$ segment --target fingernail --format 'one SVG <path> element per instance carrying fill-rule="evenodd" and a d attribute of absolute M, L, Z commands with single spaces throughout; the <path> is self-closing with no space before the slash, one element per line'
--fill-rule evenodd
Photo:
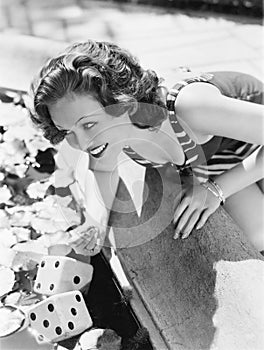
<path fill-rule="evenodd" d="M 177 231 L 176 233 L 175 231 L 174 238 L 174 239 L 178 239 L 179 237 L 179 233 L 181 233 Z"/>
<path fill-rule="evenodd" d="M 188 237 L 189 233 L 185 233 L 182 235 L 182 239 L 186 239 Z"/>

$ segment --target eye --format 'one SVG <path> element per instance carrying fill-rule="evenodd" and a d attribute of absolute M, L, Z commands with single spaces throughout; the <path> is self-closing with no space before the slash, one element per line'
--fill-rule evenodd
<path fill-rule="evenodd" d="M 87 123 L 86 123 L 82 125 L 84 129 L 90 129 L 97 123 L 93 122 L 89 122 Z"/>

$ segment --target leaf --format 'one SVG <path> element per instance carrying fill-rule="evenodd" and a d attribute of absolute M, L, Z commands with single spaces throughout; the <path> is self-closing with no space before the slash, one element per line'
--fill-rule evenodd
<path fill-rule="evenodd" d="M 28 252 L 18 252 L 15 256 L 15 258 L 12 265 L 12 269 L 17 272 L 17 271 L 22 270 L 30 270 L 35 268 L 43 255 L 42 255 L 26 251 Z"/>
<path fill-rule="evenodd" d="M 35 203 L 31 206 L 37 211 L 35 217 L 32 217 L 31 224 L 34 229 L 38 232 L 43 233 L 54 233 L 57 231 L 66 231 L 70 227 L 79 224 L 81 219 L 79 214 L 77 212 L 66 206 L 72 198 L 69 195 L 69 197 L 47 196 L 43 201 Z"/>
<path fill-rule="evenodd" d="M 57 203 L 62 207 L 63 207 L 67 208 L 70 204 L 73 198 L 71 197 L 73 196 L 66 196 L 62 197 L 55 195 L 54 194 L 54 198 Z"/>
<path fill-rule="evenodd" d="M 48 255 L 63 256 L 65 256 L 71 253 L 72 249 L 69 245 L 63 244 L 59 244 L 51 246 L 50 246 L 48 250 Z"/>
<path fill-rule="evenodd" d="M 32 204 L 35 201 L 29 197 L 26 193 L 22 192 L 19 193 L 15 193 L 17 194 L 13 195 L 12 200 L 15 205 L 22 206 L 22 205 L 24 206 Z"/>
<path fill-rule="evenodd" d="M 33 215 L 34 215 L 27 206 L 23 206 L 19 207 L 18 206 L 13 208 L 8 208 L 7 210 L 11 215 L 10 220 L 9 218 L 10 225 L 16 226 L 19 227 L 27 227 L 30 225 Z M 11 210 L 14 209 L 16 210 Z"/>
<path fill-rule="evenodd" d="M 27 306 L 35 304 L 41 301 L 42 301 L 42 295 L 33 293 L 30 293 L 30 294 L 23 297 L 22 298 L 20 302 L 20 305 L 25 306 Z"/>
<path fill-rule="evenodd" d="M 8 228 L 10 227 L 9 220 L 8 216 L 5 210 L 0 209 L 0 231 L 3 228 Z"/>
<path fill-rule="evenodd" d="M 26 145 L 28 150 L 32 157 L 33 155 L 35 158 L 39 150 L 44 151 L 51 147 L 51 145 L 49 141 L 44 138 L 41 134 L 37 134 L 35 137 L 30 140 L 25 140 Z M 34 132 L 36 133 L 36 131 Z"/>
<path fill-rule="evenodd" d="M 10 191 L 6 185 L 5 185 L 1 187 L 0 188 L 0 203 L 4 203 L 8 202 L 8 201 L 12 196 L 12 195 Z"/>
<path fill-rule="evenodd" d="M 13 262 L 15 258 L 16 252 L 12 249 L 9 248 L 2 245 L 0 245 L 0 265 L 2 265 L 5 267 L 12 268 Z"/>
<path fill-rule="evenodd" d="M 20 301 L 22 296 L 22 292 L 20 291 L 14 291 L 16 292 L 12 292 L 8 294 L 2 299 L 2 303 L 5 304 L 10 305 L 10 304 L 14 305 L 19 304 Z"/>
<path fill-rule="evenodd" d="M 1 280 L 0 289 L 0 296 L 1 296 L 12 290 L 13 287 L 15 282 L 15 274 L 10 268 L 1 266 L 0 269 L 0 282 Z M 1 321 L 0 323 L 1 325 Z"/>
<path fill-rule="evenodd" d="M 10 247 L 15 244 L 17 243 L 17 239 L 13 232 L 11 228 L 7 229 L 0 229 L 0 245 L 6 247 Z"/>
<path fill-rule="evenodd" d="M 11 268 L 15 271 L 19 271 L 20 269 L 25 270 L 30 270 L 34 269 L 41 259 L 42 259 L 43 255 L 47 255 L 48 251 L 46 247 L 37 240 L 30 240 L 27 242 L 21 243 L 17 243 L 12 249 L 15 254 L 15 255 L 12 262 Z"/>
<path fill-rule="evenodd" d="M 25 314 L 21 311 L 12 306 L 3 306 L 1 307 L 0 308 L 0 337 L 4 337 L 12 334 L 18 331 L 23 325 L 25 321 Z"/>
<path fill-rule="evenodd" d="M 67 243 L 69 239 L 70 235 L 68 232 L 61 231 L 57 231 L 53 233 L 47 233 L 38 238 L 38 241 L 44 246 L 48 248 L 54 246 L 67 244 Z"/>
<path fill-rule="evenodd" d="M 31 234 L 31 230 L 27 228 L 19 227 L 12 227 L 11 230 L 13 234 L 16 238 L 17 243 L 23 241 L 28 241 L 30 238 Z"/>
<path fill-rule="evenodd" d="M 37 199 L 43 199 L 49 186 L 51 185 L 50 181 L 48 181 L 42 182 L 38 181 L 33 183 L 32 183 L 28 186 L 26 191 L 28 195 L 32 198 Z"/>
<path fill-rule="evenodd" d="M 43 234 L 46 233 L 54 233 L 58 231 L 65 231 L 70 227 L 77 223 L 77 221 L 74 221 L 69 218 L 63 217 L 59 217 L 53 219 L 55 220 L 52 220 L 50 216 L 46 218 L 34 218 L 31 222 L 31 224 L 34 230 Z"/>
<path fill-rule="evenodd" d="M 47 254 L 47 249 L 41 241 L 35 240 L 29 240 L 26 242 L 18 243 L 12 248 L 16 251 L 19 252 L 23 252 L 29 256 L 32 254 L 31 258 L 36 260 L 39 259 L 40 256 Z"/>

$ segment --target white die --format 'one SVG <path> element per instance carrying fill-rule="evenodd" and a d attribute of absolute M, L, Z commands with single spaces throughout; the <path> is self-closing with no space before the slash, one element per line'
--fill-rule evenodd
<path fill-rule="evenodd" d="M 29 311 L 29 317 L 30 325 L 36 333 L 37 341 L 40 342 L 56 342 L 73 337 L 92 327 L 92 321 L 84 301 L 82 295 L 78 290 L 59 294 L 50 297 L 34 305 Z"/>
<path fill-rule="evenodd" d="M 93 269 L 92 265 L 85 263 L 79 261 L 68 257 L 60 256 L 44 256 L 40 262 L 36 278 L 34 285 L 34 291 L 41 294 L 48 295 L 54 295 L 59 293 L 63 293 L 68 291 L 79 290 L 84 286 L 92 281 Z"/>

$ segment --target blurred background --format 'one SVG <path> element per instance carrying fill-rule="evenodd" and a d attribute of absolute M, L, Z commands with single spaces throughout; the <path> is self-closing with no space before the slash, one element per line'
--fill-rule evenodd
<path fill-rule="evenodd" d="M 105 1 L 97 0 L 0 0 L 0 34 L 22 34 L 61 41 L 72 42 L 89 38 L 112 41 L 128 49 L 139 58 L 144 67 L 154 69 L 167 80 L 168 84 L 172 86 L 175 82 L 175 73 L 181 65 L 200 71 L 225 70 L 237 70 L 254 75 L 263 80 L 263 53 L 262 0 L 256 0 L 111 0 Z"/>

